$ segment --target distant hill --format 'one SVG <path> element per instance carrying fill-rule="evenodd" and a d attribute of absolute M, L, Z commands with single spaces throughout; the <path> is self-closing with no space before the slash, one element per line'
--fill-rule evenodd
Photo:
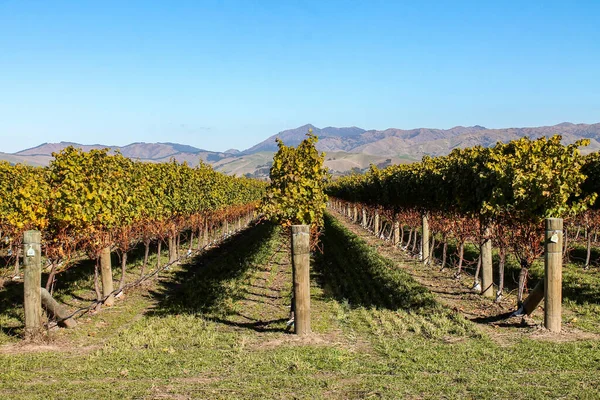
<path fill-rule="evenodd" d="M 0 160 L 7 161 L 12 164 L 17 164 L 17 163 L 30 165 L 35 166 L 45 166 L 49 164 L 53 157 L 48 155 L 30 156 L 21 156 L 14 154 L 0 152 Z"/>
<path fill-rule="evenodd" d="M 585 152 L 600 150 L 600 123 L 594 124 L 582 124 L 562 123 L 554 126 L 523 128 L 489 129 L 482 126 L 463 127 L 459 126 L 447 130 L 424 128 L 405 130 L 392 128 L 384 130 L 364 130 L 356 127 L 348 128 L 330 128 L 319 129 L 310 124 L 295 129 L 283 131 L 244 151 L 243 154 L 251 154 L 257 151 L 276 150 L 275 138 L 280 138 L 288 145 L 295 145 L 301 141 L 310 127 L 319 137 L 317 149 L 328 152 L 338 152 L 359 153 L 382 157 L 399 157 L 418 160 L 424 155 L 430 155 L 434 156 L 448 154 L 452 149 L 468 147 L 476 145 L 491 146 L 498 142 L 505 142 L 527 136 L 531 138 L 561 134 L 565 143 L 572 143 L 579 139 L 589 138 L 591 142 Z"/>
<path fill-rule="evenodd" d="M 69 142 L 47 143 L 12 154 L 0 153 L 0 159 L 7 160 L 12 163 L 24 163 L 32 165 L 47 165 L 52 159 L 52 153 L 57 152 L 71 145 L 87 151 L 92 149 L 109 148 L 113 151 L 119 150 L 124 156 L 144 161 L 155 162 L 163 162 L 172 159 L 195 166 L 201 161 L 212 164 L 215 169 L 230 174 L 264 177 L 268 175 L 273 155 L 277 148 L 275 138 L 283 140 L 286 145 L 295 146 L 303 140 L 310 128 L 320 138 L 316 148 L 327 153 L 325 165 L 336 174 L 364 170 L 371 164 L 385 166 L 391 163 L 404 163 L 419 160 L 425 155 L 435 156 L 448 154 L 455 148 L 471 147 L 475 145 L 492 146 L 498 142 L 505 142 L 526 136 L 532 138 L 562 134 L 565 145 L 583 138 L 590 139 L 590 145 L 582 151 L 586 153 L 600 150 L 600 124 L 575 124 L 566 122 L 553 126 L 522 128 L 488 129 L 482 126 L 463 127 L 459 126 L 449 129 L 438 129 L 422 128 L 406 130 L 392 128 L 384 130 L 366 130 L 356 127 L 337 128 L 333 127 L 319 128 L 309 124 L 293 129 L 283 131 L 244 151 L 233 149 L 222 152 L 216 152 L 176 143 L 147 143 L 139 142 L 120 147 L 99 144 L 85 145 Z"/>
<path fill-rule="evenodd" d="M 287 146 L 297 146 L 300 142 L 306 138 L 306 134 L 312 129 L 313 133 L 318 136 L 321 142 L 327 138 L 340 138 L 338 139 L 355 137 L 365 132 L 365 130 L 356 127 L 342 128 L 327 127 L 322 129 L 318 128 L 311 124 L 308 124 L 297 128 L 283 131 L 270 137 L 264 141 L 242 152 L 242 154 L 251 154 L 264 151 L 275 152 L 277 151 L 277 145 L 275 139 L 278 138 L 282 140 Z"/>
<path fill-rule="evenodd" d="M 216 152 L 199 149 L 192 146 L 173 143 L 151 143 L 137 142 L 122 147 L 116 146 L 96 144 L 92 145 L 86 145 L 70 142 L 61 142 L 59 143 L 47 143 L 28 149 L 11 154 L 12 157 L 34 165 L 47 164 L 52 158 L 52 153 L 60 151 L 69 146 L 80 148 L 85 151 L 96 149 L 108 148 L 114 151 L 118 150 L 126 157 L 142 161 L 159 162 L 167 161 L 173 158 L 180 162 L 187 162 L 195 166 L 200 160 L 211 163 L 232 156 L 228 153 Z M 0 156 L 1 159 L 8 159 L 8 157 Z"/>

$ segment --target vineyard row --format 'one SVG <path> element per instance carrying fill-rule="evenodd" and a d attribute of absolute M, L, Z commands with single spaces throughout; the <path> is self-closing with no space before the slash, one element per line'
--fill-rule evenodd
<path fill-rule="evenodd" d="M 116 251 L 121 261 L 123 286 L 128 253 L 137 245 L 144 244 L 145 252 L 142 275 L 147 264 L 150 244 L 157 241 L 159 255 L 163 241 L 168 245 L 170 261 L 178 257 L 179 242 L 182 232 L 189 232 L 191 244 L 195 234 L 198 239 L 198 246 L 206 245 L 213 231 L 220 230 L 226 233 L 231 225 L 241 226 L 241 221 L 251 217 L 264 192 L 265 184 L 256 180 L 227 176 L 202 163 L 194 168 L 177 162 L 153 163 L 134 161 L 119 154 L 110 154 L 108 149 L 84 152 L 71 146 L 56 154 L 48 167 L 36 167 L 0 162 L 0 181 L 2 185 L 0 196 L 0 236 L 4 255 L 14 261 L 15 273 L 19 273 L 19 258 L 24 252 L 22 240 L 25 230 L 38 230 L 42 232 L 42 249 L 50 269 L 45 288 L 51 289 L 56 276 L 73 265 L 73 260 L 83 254 L 96 261 L 95 276 L 95 289 L 98 300 L 112 291 L 112 276 L 104 267 L 111 252 Z"/>
<path fill-rule="evenodd" d="M 588 142 L 580 141 L 570 145 L 562 145 L 560 136 L 533 140 L 525 138 L 488 148 L 479 146 L 465 149 L 456 149 L 446 157 L 424 157 L 421 163 L 393 166 L 380 170 L 372 167 L 367 174 L 349 176 L 333 181 L 326 190 L 334 207 L 374 231 L 377 235 L 391 238 L 397 244 L 414 251 L 419 250 L 424 261 L 430 262 L 437 239 L 442 247 L 441 268 L 446 267 L 448 242 L 457 243 L 457 276 L 463 271 L 465 246 L 469 241 L 481 249 L 477 272 L 482 271 L 482 294 L 494 296 L 491 267 L 492 247 L 497 248 L 499 257 L 496 297 L 501 298 L 504 287 L 504 269 L 507 253 L 512 253 L 521 265 L 518 299 L 521 303 L 530 267 L 543 253 L 544 243 L 543 218 L 556 217 L 565 218 L 564 240 L 566 257 L 569 241 L 575 239 L 577 230 L 583 230 L 587 243 L 586 268 L 590 263 L 590 252 L 594 234 L 600 228 L 600 214 L 597 210 L 596 200 L 600 189 L 600 156 L 597 152 L 583 157 L 578 150 Z M 402 243 L 405 226 L 409 231 L 407 243 Z M 417 248 L 417 236 L 420 232 L 421 245 Z"/>

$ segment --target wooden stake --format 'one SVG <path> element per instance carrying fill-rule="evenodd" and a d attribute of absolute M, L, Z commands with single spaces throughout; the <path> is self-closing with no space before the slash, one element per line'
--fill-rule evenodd
<path fill-rule="evenodd" d="M 545 293 L 544 312 L 544 323 L 546 328 L 552 332 L 560 332 L 561 328 L 562 277 L 562 254 L 563 232 L 563 220 L 560 218 L 546 218 L 545 247 L 545 268 L 544 289 Z"/>
<path fill-rule="evenodd" d="M 523 312 L 528 315 L 531 315 L 542 301 L 544 298 L 544 283 L 541 281 L 536 284 L 536 285 L 527 298 L 523 301 Z"/>
<path fill-rule="evenodd" d="M 77 326 L 76 320 L 72 318 L 67 318 L 70 314 L 66 308 L 55 300 L 45 288 L 41 288 L 41 295 L 42 303 L 44 307 L 49 313 L 53 315 L 59 320 L 58 325 L 67 328 L 73 328 Z"/>
<path fill-rule="evenodd" d="M 393 228 L 393 245 L 397 247 L 400 241 L 400 230 L 399 223 L 398 221 L 394 221 Z"/>
<path fill-rule="evenodd" d="M 380 217 L 378 212 L 376 210 L 374 218 L 374 233 L 377 238 L 379 235 L 379 231 Z"/>
<path fill-rule="evenodd" d="M 25 336 L 28 337 L 36 336 L 41 331 L 41 232 L 34 230 L 29 230 L 24 233 L 23 243 L 24 257 L 23 263 L 24 269 L 24 298 Z"/>
<path fill-rule="evenodd" d="M 114 291 L 113 285 L 112 272 L 111 256 L 110 245 L 101 250 L 100 262 L 102 285 L 102 289 L 103 297 L 105 297 Z M 111 295 L 105 300 L 104 304 L 111 307 L 114 303 L 114 297 L 115 296 Z"/>
<path fill-rule="evenodd" d="M 528 316 L 532 313 L 544 299 L 544 324 L 546 328 L 552 332 L 560 332 L 561 328 L 562 276 L 562 264 L 563 220 L 559 218 L 548 218 L 545 222 L 546 227 L 545 232 L 545 274 L 544 281 L 538 283 L 523 304 L 523 310 Z"/>
<path fill-rule="evenodd" d="M 422 217 L 422 234 L 421 247 L 420 260 L 424 262 L 424 264 L 429 264 L 429 253 L 430 255 L 429 246 L 430 234 L 429 229 L 428 216 L 425 212 Z"/>
<path fill-rule="evenodd" d="M 174 262 L 177 258 L 177 240 L 175 236 L 169 235 L 168 238 L 168 243 L 169 263 Z"/>
<path fill-rule="evenodd" d="M 484 231 L 484 240 L 481 246 L 481 263 L 482 285 L 482 290 L 481 294 L 486 297 L 494 297 L 495 295 L 493 285 L 493 277 L 492 254 L 492 244 L 490 234 L 490 228 L 486 227 Z"/>
<path fill-rule="evenodd" d="M 292 261 L 293 275 L 294 297 L 294 319 L 295 333 L 299 335 L 311 334 L 310 315 L 310 270 L 309 266 L 310 260 L 310 236 L 309 225 L 292 225 Z"/>

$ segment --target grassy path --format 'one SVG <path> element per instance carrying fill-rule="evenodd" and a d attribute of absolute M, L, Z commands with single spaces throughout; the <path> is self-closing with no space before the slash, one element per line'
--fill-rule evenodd
<path fill-rule="evenodd" d="M 242 233 L 162 277 L 155 285 L 131 292 L 115 307 L 81 319 L 77 330 L 54 332 L 52 342 L 36 347 L 11 344 L 0 350 L 0 399 L 58 398 L 65 399 L 196 399 L 248 399 L 457 398 L 599 398 L 600 349 L 597 341 L 550 343 L 523 338 L 502 347 L 461 314 L 439 303 L 434 294 L 391 260 L 385 258 L 329 215 L 323 239 L 324 253 L 313 260 L 311 294 L 313 335 L 301 339 L 284 331 L 289 311 L 291 271 L 287 241 L 280 229 L 264 223 Z"/>
<path fill-rule="evenodd" d="M 518 340 L 525 337 L 564 341 L 587 339 L 600 340 L 600 303 L 597 298 L 600 291 L 600 269 L 585 271 L 578 265 L 568 264 L 563 267 L 563 327 L 560 335 L 553 335 L 541 328 L 543 324 L 543 310 L 541 306 L 530 316 L 501 319 L 495 317 L 514 311 L 517 300 L 515 291 L 505 293 L 501 302 L 497 303 L 472 291 L 473 277 L 467 273 L 458 280 L 454 277 L 455 270 L 450 266 L 441 272 L 437 267 L 425 266 L 402 250 L 391 245 L 391 243 L 377 238 L 359 225 L 352 223 L 344 216 L 334 213 L 336 220 L 385 258 L 392 261 L 425 288 L 434 293 L 436 299 L 448 308 L 458 311 L 468 319 L 478 323 L 478 326 L 488 334 L 502 342 Z M 536 263 L 531 270 L 535 280 L 543 278 L 543 263 Z M 507 272 L 507 279 L 516 278 Z"/>

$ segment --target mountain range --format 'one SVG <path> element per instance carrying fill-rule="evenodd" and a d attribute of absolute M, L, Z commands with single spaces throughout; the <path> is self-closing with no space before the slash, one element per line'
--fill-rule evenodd
<path fill-rule="evenodd" d="M 600 123 L 592 124 L 575 124 L 566 122 L 552 126 L 521 128 L 489 129 L 479 125 L 468 127 L 459 126 L 449 129 L 438 129 L 422 128 L 406 130 L 392 128 L 384 130 L 366 130 L 356 127 L 337 128 L 333 127 L 319 128 L 309 124 L 293 129 L 283 131 L 243 151 L 233 149 L 222 152 L 209 151 L 187 145 L 174 143 L 133 143 L 125 146 L 85 145 L 70 142 L 46 143 L 14 153 L 0 153 L 0 159 L 15 163 L 25 163 L 33 165 L 46 165 L 51 161 L 53 152 L 57 152 L 70 145 L 86 150 L 107 148 L 120 151 L 124 156 L 144 161 L 157 162 L 167 161 L 172 158 L 180 162 L 185 161 L 194 166 L 201 160 L 210 164 L 217 170 L 230 174 L 245 175 L 260 177 L 267 177 L 273 154 L 277 149 L 276 138 L 281 139 L 287 146 L 297 146 L 305 137 L 309 129 L 320 138 L 316 148 L 327 153 L 325 165 L 335 173 L 343 173 L 353 170 L 363 170 L 371 164 L 384 166 L 394 163 L 418 161 L 424 155 L 446 155 L 455 148 L 470 147 L 476 145 L 491 146 L 498 142 L 505 142 L 527 136 L 532 139 L 557 134 L 563 135 L 563 143 L 568 144 L 587 137 L 590 141 L 590 145 L 582 151 L 585 153 L 600 150 Z"/>

